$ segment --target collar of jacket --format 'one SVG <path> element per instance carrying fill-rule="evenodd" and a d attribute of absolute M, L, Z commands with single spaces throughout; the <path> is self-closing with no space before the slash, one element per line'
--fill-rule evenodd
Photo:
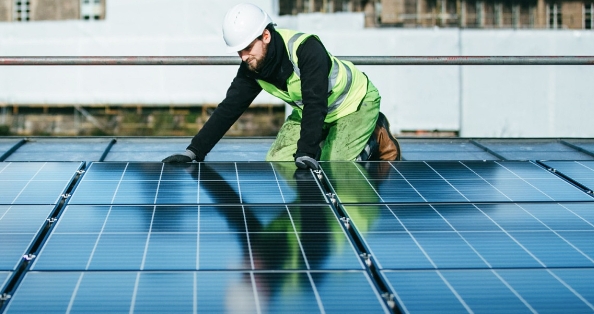
<path fill-rule="evenodd" d="M 253 72 L 248 70 L 244 63 L 242 63 L 242 67 L 247 71 L 247 75 L 252 78 L 266 81 L 275 85 L 283 90 L 287 90 L 287 80 L 293 72 L 293 66 L 289 59 L 286 47 L 283 39 L 278 32 L 274 31 L 272 33 L 271 41 L 268 46 L 268 50 L 264 60 L 264 64 L 260 72 Z"/>

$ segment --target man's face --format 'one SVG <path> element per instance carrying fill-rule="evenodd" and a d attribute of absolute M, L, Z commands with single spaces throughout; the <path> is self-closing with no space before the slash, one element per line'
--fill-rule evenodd
<path fill-rule="evenodd" d="M 262 69 L 270 40 L 270 34 L 268 30 L 264 30 L 264 33 L 253 41 L 247 47 L 240 51 L 238 51 L 238 54 L 242 60 L 248 67 L 248 69 L 254 72 L 258 72 Z"/>

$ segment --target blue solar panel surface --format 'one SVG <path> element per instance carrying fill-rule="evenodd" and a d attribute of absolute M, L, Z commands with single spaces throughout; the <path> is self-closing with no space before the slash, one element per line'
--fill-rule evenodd
<path fill-rule="evenodd" d="M 8 279 L 12 273 L 11 272 L 1 271 L 0 272 L 0 289 L 2 289 L 4 288 L 6 283 Z"/>
<path fill-rule="evenodd" d="M 554 171 L 559 173 L 572 179 L 577 183 L 582 185 L 590 191 L 594 191 L 594 161 L 546 161 L 542 163 L 551 168 L 555 170 Z"/>
<path fill-rule="evenodd" d="M 594 281 L 590 280 L 594 273 L 594 199 L 584 190 L 534 162 L 471 161 L 467 162 L 338 163 L 322 164 L 342 207 L 378 268 L 401 311 L 406 313 L 435 312 L 557 312 L 588 313 L 594 310 Z M 563 166 L 577 178 L 586 178 L 591 170 L 580 165 L 581 162 L 557 162 L 556 166 Z"/>
<path fill-rule="evenodd" d="M 506 139 L 479 139 L 475 141 L 487 150 L 496 152 L 502 159 L 516 160 L 594 160 L 591 148 L 588 152 L 587 144 L 593 142 L 586 140 L 574 140 L 526 139 L 515 139 L 513 142 Z"/>
<path fill-rule="evenodd" d="M 0 286 L 4 295 L 1 309 L 4 313 L 141 312 L 254 312 L 258 313 L 313 312 L 331 313 L 392 312 L 416 313 L 425 312 L 594 312 L 594 199 L 590 193 L 592 165 L 589 161 L 433 161 L 389 162 L 324 162 L 321 174 L 296 170 L 293 163 L 248 162 L 211 162 L 174 165 L 151 162 L 0 162 L 0 181 L 3 188 L 0 207 Z"/>
<path fill-rule="evenodd" d="M 0 204 L 56 204 L 76 174 L 76 171 L 83 165 L 79 162 L 56 163 L 46 162 L 13 163 L 0 163 L 0 190 L 3 192 L 0 196 Z"/>

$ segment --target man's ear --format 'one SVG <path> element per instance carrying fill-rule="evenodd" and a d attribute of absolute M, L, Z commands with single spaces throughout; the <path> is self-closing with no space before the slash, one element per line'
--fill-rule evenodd
<path fill-rule="evenodd" d="M 263 42 L 267 44 L 270 43 L 271 39 L 271 35 L 272 36 L 269 30 L 267 29 L 265 29 L 262 35 L 262 38 Z"/>

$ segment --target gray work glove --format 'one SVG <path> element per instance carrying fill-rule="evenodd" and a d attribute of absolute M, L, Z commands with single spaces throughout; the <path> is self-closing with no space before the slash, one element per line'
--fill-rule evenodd
<path fill-rule="evenodd" d="M 298 153 L 295 156 L 295 162 L 296 166 L 300 169 L 305 169 L 320 170 L 320 166 L 317 160 L 314 158 L 306 154 L 302 154 Z"/>
<path fill-rule="evenodd" d="M 196 159 L 196 157 L 195 153 L 190 150 L 186 150 L 184 153 L 180 154 L 174 154 L 169 156 L 162 160 L 163 163 L 184 163 L 191 162 Z"/>

